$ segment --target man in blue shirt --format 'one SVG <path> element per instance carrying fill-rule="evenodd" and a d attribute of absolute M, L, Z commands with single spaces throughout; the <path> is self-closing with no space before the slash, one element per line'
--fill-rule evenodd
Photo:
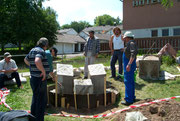
<path fill-rule="evenodd" d="M 37 46 L 32 49 L 31 50 L 27 56 L 26 56 L 24 60 L 27 65 L 29 66 L 30 70 L 31 77 L 30 79 L 30 83 L 32 90 L 33 94 L 31 108 L 31 114 L 36 117 L 35 121 L 44 121 L 44 115 L 45 109 L 47 102 L 47 77 L 50 71 L 49 66 L 45 52 L 48 46 L 48 42 L 47 38 L 43 38 L 45 37 L 41 38 L 40 39 L 37 43 Z"/>

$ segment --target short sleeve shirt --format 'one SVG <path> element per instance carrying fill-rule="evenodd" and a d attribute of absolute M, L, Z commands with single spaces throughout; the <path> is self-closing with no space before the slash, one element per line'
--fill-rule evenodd
<path fill-rule="evenodd" d="M 6 59 L 4 59 L 0 61 L 0 70 L 9 70 L 13 68 L 13 69 L 18 68 L 15 61 L 12 59 L 9 60 L 11 61 L 7 63 L 5 60 Z M 13 72 L 10 72 L 5 74 L 10 78 L 11 77 L 11 73 Z M 0 72 L 0 74 L 4 74 L 4 72 Z"/>
<path fill-rule="evenodd" d="M 35 60 L 36 57 L 40 58 L 42 62 L 42 64 L 46 72 L 46 76 L 48 76 L 49 72 L 50 71 L 49 66 L 45 52 L 41 47 L 36 47 L 32 49 L 31 50 L 27 56 L 25 57 L 28 62 L 29 60 L 30 66 L 30 72 L 31 76 L 37 77 L 41 77 L 40 75 L 42 72 L 36 67 Z"/>

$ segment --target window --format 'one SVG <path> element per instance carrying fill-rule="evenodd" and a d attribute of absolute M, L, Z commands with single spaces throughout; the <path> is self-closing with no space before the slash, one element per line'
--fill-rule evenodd
<path fill-rule="evenodd" d="M 138 6 L 138 2 L 139 4 L 138 0 L 136 0 L 136 6 Z"/>
<path fill-rule="evenodd" d="M 158 30 L 151 30 L 151 36 L 153 37 L 157 37 L 158 35 Z"/>
<path fill-rule="evenodd" d="M 147 0 L 147 4 L 149 4 L 149 0 Z"/>
<path fill-rule="evenodd" d="M 162 29 L 162 36 L 169 36 L 169 29 Z"/>
<path fill-rule="evenodd" d="M 174 36 L 179 35 L 180 35 L 180 28 L 174 28 L 173 30 L 173 34 Z"/>
<path fill-rule="evenodd" d="M 151 3 L 156 3 L 158 1 L 156 0 L 151 0 Z"/>
<path fill-rule="evenodd" d="M 144 5 L 144 0 L 139 0 L 139 5 Z"/>

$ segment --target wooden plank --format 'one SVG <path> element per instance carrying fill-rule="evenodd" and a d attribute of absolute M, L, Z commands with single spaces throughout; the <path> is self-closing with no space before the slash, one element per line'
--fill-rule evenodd
<path fill-rule="evenodd" d="M 87 95 L 87 99 L 88 109 L 90 109 L 90 103 L 89 96 L 89 92 Z"/>
<path fill-rule="evenodd" d="M 61 107 L 64 108 L 65 108 L 65 97 L 61 97 Z"/>
<path fill-rule="evenodd" d="M 75 110 L 77 110 L 77 105 L 76 94 L 74 92 L 74 98 Z"/>
<path fill-rule="evenodd" d="M 99 100 L 97 100 L 97 109 L 99 106 Z"/>
<path fill-rule="evenodd" d="M 106 108 L 106 99 L 107 101 L 106 96 L 106 77 L 104 77 L 104 105 Z"/>
<path fill-rule="evenodd" d="M 58 78 L 56 74 L 55 81 L 55 107 L 58 107 L 58 94 L 57 91 L 58 93 L 57 89 L 57 85 L 58 87 L 57 82 L 58 81 L 57 78 Z"/>

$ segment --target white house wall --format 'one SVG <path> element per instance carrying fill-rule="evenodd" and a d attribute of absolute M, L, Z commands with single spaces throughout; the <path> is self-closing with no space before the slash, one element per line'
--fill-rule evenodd
<path fill-rule="evenodd" d="M 74 53 L 74 44 L 60 43 L 55 43 L 57 44 L 53 46 L 56 47 L 58 51 L 58 54 L 63 54 Z"/>
<path fill-rule="evenodd" d="M 173 29 L 178 28 L 180 28 L 180 26 L 172 26 L 170 27 L 165 27 L 153 28 L 139 29 L 129 30 L 127 31 L 132 31 L 132 32 L 135 36 L 135 38 L 148 38 L 153 37 L 151 35 L 151 31 L 154 30 L 158 30 L 158 37 L 162 37 L 162 29 L 169 29 L 169 36 L 174 36 L 173 33 Z M 123 32 L 124 34 L 126 30 L 123 30 Z"/>

